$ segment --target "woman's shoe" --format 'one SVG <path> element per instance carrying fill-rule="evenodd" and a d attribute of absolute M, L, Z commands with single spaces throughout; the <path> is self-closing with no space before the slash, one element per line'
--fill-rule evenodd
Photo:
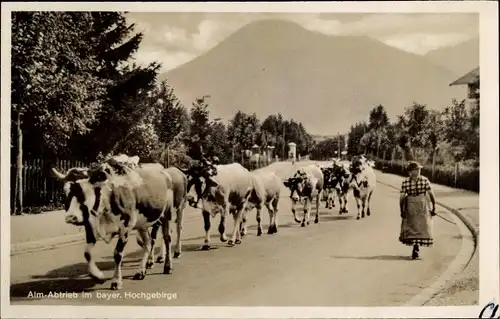
<path fill-rule="evenodd" d="M 419 258 L 419 248 L 416 244 L 413 248 L 412 257 L 412 259 L 416 259 Z"/>

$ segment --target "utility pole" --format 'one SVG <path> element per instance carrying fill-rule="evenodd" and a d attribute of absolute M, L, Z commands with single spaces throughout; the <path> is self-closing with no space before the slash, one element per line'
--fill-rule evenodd
<path fill-rule="evenodd" d="M 285 137 L 285 122 L 283 122 L 283 140 L 282 155 L 283 160 L 287 159 L 285 157 L 285 146 L 286 142 Z"/>
<path fill-rule="evenodd" d="M 338 150 L 338 158 L 341 159 L 341 153 L 340 138 L 341 138 L 340 134 L 337 134 Z"/>

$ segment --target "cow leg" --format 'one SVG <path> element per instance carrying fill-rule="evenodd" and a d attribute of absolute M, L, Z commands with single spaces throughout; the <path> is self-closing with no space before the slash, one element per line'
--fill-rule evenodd
<path fill-rule="evenodd" d="M 296 223 L 301 223 L 300 219 L 297 218 L 296 211 L 296 205 L 297 201 L 293 199 L 291 199 L 292 209 L 291 207 L 293 215 L 293 216 Z"/>
<path fill-rule="evenodd" d="M 359 197 L 355 196 L 355 199 L 357 207 L 358 213 L 356 219 L 360 220 L 358 219 L 360 219 L 360 207 L 361 209 L 360 201 Z"/>
<path fill-rule="evenodd" d="M 266 207 L 268 211 L 269 215 L 269 225 L 267 234 L 272 234 L 274 233 L 275 221 L 275 216 L 273 208 L 271 206 L 271 201 L 266 203 Z"/>
<path fill-rule="evenodd" d="M 304 226 L 309 225 L 309 215 L 311 206 L 312 198 L 308 197 L 306 197 L 304 203 L 304 215 L 301 227 L 306 227 Z"/>
<path fill-rule="evenodd" d="M 92 257 L 92 251 L 95 247 L 95 243 L 87 243 L 86 247 L 85 248 L 84 256 L 88 264 L 88 272 L 90 277 L 101 283 L 104 282 L 104 275 L 100 269 L 99 269 L 95 263 L 95 262 Z"/>
<path fill-rule="evenodd" d="M 348 213 L 348 206 L 347 208 L 348 202 L 348 194 L 346 193 L 344 194 L 343 195 L 343 209 L 344 213 Z"/>
<path fill-rule="evenodd" d="M 171 218 L 165 217 L 165 219 L 163 223 L 163 236 L 165 247 L 165 260 L 164 265 L 163 274 L 171 274 L 173 270 L 172 263 L 172 255 L 171 250 L 172 252 L 171 245 L 172 240 L 171 231 L 171 222 L 172 224 Z M 171 217 L 171 213 L 170 216 L 168 217 Z"/>
<path fill-rule="evenodd" d="M 362 204 L 361 218 L 365 218 L 365 214 L 366 200 L 367 199 L 366 196 L 367 195 L 363 196 L 361 200 Z"/>
<path fill-rule="evenodd" d="M 235 244 L 240 244 L 241 240 L 237 237 L 239 233 L 238 231 L 241 223 L 244 212 L 246 208 L 246 202 L 244 202 L 241 206 L 235 213 L 233 216 L 234 220 L 234 225 L 232 234 L 231 238 L 228 242 L 229 245 L 232 246 Z"/>
<path fill-rule="evenodd" d="M 203 211 L 204 226 L 205 232 L 206 233 L 204 243 L 202 247 L 200 248 L 203 250 L 209 250 L 211 245 L 210 238 L 211 218 L 211 216 L 209 212 L 205 211 Z"/>
<path fill-rule="evenodd" d="M 91 229 L 90 225 L 85 225 L 86 243 L 85 251 L 84 253 L 84 257 L 88 264 L 88 272 L 90 277 L 101 283 L 104 282 L 104 276 L 101 270 L 97 266 L 92 256 L 92 251 L 94 248 L 96 243 L 96 239 Z"/>
<path fill-rule="evenodd" d="M 146 265 L 146 269 L 150 269 L 154 267 L 155 249 L 156 242 L 157 238 L 157 234 L 160 227 L 159 223 L 155 223 L 152 227 L 151 234 L 151 245 L 150 252 L 147 264 Z M 144 241 L 144 236 L 138 236 L 137 238 L 138 242 L 139 240 Z M 144 248 L 144 243 L 140 246 Z M 161 258 L 161 252 L 160 255 L 158 258 Z"/>
<path fill-rule="evenodd" d="M 245 210 L 244 214 L 243 212 L 242 222 L 240 226 L 240 233 L 241 237 L 242 237 L 246 236 L 247 230 L 247 224 L 246 226 L 248 211 L 249 210 Z"/>
<path fill-rule="evenodd" d="M 272 203 L 274 219 L 274 223 L 273 232 L 276 233 L 278 232 L 278 226 L 277 215 L 279 211 L 278 207 L 279 205 L 279 195 L 275 197 Z"/>
<path fill-rule="evenodd" d="M 125 233 L 119 237 L 117 244 L 115 248 L 114 255 L 115 269 L 113 277 L 111 284 L 111 290 L 117 290 L 121 289 L 123 285 L 122 278 L 122 274 L 121 267 L 123 256 L 123 251 L 128 240 L 128 231 L 125 231 Z M 150 241 L 144 241 L 143 244 L 145 246 L 150 246 Z"/>
<path fill-rule="evenodd" d="M 148 229 L 137 230 L 138 236 L 142 237 L 141 238 L 143 242 L 143 257 L 139 265 L 139 271 L 133 276 L 134 280 L 143 280 L 145 276 L 147 267 L 151 263 L 150 268 L 152 268 L 153 262 L 154 259 L 150 259 L 152 248 L 153 250 L 152 246 L 153 240 L 149 233 Z M 154 235 L 156 236 L 156 232 Z"/>
<path fill-rule="evenodd" d="M 334 206 L 335 208 L 335 193 L 336 193 L 334 189 L 332 189 L 331 192 L 331 201 L 332 205 L 331 209 L 333 209 Z"/>
<path fill-rule="evenodd" d="M 316 210 L 315 223 L 319 223 L 319 194 L 317 195 Z"/>
<path fill-rule="evenodd" d="M 181 207 L 177 209 L 177 218 L 175 222 L 176 222 L 176 231 L 177 235 L 175 249 L 174 254 L 174 258 L 178 258 L 181 256 L 182 252 L 182 246 L 181 239 L 182 235 L 183 221 L 184 208 L 185 202 Z"/>
<path fill-rule="evenodd" d="M 257 236 L 261 236 L 262 234 L 261 217 L 262 206 L 260 202 L 257 206 L 256 204 L 256 220 L 258 225 L 257 226 Z"/>
<path fill-rule="evenodd" d="M 369 216 L 371 215 L 370 208 L 371 197 L 373 192 L 374 191 L 370 191 L 370 192 L 368 196 L 367 203 L 367 210 L 366 215 Z"/>
<path fill-rule="evenodd" d="M 226 242 L 227 240 L 225 233 L 226 219 L 228 215 L 229 217 L 230 211 L 230 203 L 226 201 L 222 211 L 221 213 L 221 217 L 219 227 L 220 238 L 221 242 Z"/>
<path fill-rule="evenodd" d="M 236 244 L 241 244 L 242 234 L 242 230 L 241 232 L 242 226 L 242 220 L 244 217 L 244 212 L 242 212 L 242 216 L 241 216 L 239 224 L 237 224 L 237 215 L 235 212 L 233 215 L 233 219 L 235 224 L 236 232 L 236 238 L 234 242 Z M 230 241 L 231 243 L 231 240 Z"/>

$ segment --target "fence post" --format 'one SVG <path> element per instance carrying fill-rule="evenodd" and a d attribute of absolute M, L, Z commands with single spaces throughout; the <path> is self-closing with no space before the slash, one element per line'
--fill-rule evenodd
<path fill-rule="evenodd" d="M 460 166 L 459 162 L 456 162 L 455 165 L 454 183 L 454 185 L 455 189 L 457 186 L 457 184 L 459 176 L 459 166 Z"/>

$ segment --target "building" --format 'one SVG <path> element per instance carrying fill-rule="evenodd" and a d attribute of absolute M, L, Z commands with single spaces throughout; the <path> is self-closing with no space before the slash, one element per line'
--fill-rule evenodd
<path fill-rule="evenodd" d="M 477 67 L 463 76 L 448 85 L 450 86 L 463 85 L 467 85 L 467 94 L 466 96 L 467 102 L 473 102 L 473 99 L 470 98 L 472 93 L 476 93 L 475 90 L 479 90 L 479 88 L 476 88 L 475 85 L 479 80 L 480 74 L 479 67 Z"/>

